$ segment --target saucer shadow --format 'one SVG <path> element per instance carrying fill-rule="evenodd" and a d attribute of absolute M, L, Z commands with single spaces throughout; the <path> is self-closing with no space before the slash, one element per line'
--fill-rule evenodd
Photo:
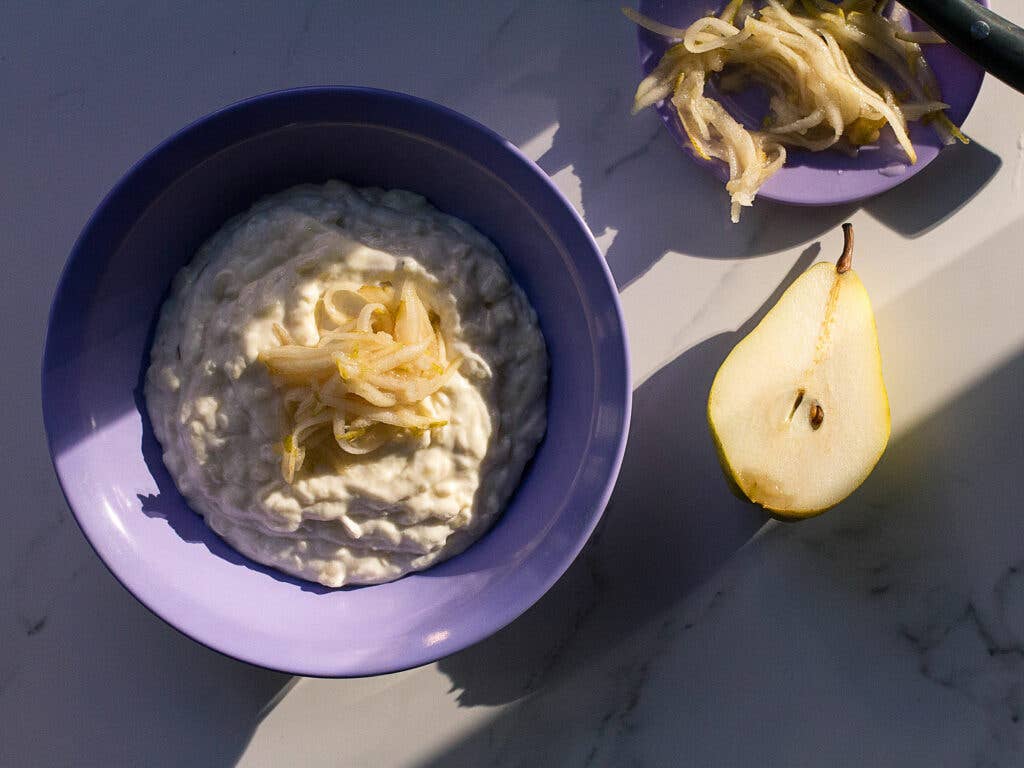
<path fill-rule="evenodd" d="M 876 219 L 905 237 L 916 238 L 925 234 L 952 216 L 972 199 L 991 181 L 1002 165 L 1002 160 L 994 153 L 976 141 L 966 145 L 958 144 L 944 148 L 928 167 L 895 188 L 866 203 L 865 209 Z"/>
<path fill-rule="evenodd" d="M 706 398 L 715 373 L 732 347 L 756 325 L 789 284 L 814 261 L 819 249 L 817 243 L 806 249 L 771 297 L 737 332 L 719 334 L 689 349 L 638 387 L 635 393 L 629 441 L 618 483 L 599 528 L 569 570 L 537 604 L 506 628 L 478 644 L 439 661 L 439 670 L 448 676 L 462 706 L 493 705 L 517 700 L 578 671 L 639 627 L 653 621 L 705 581 L 769 519 L 761 509 L 735 498 L 727 489 L 706 422 Z"/>

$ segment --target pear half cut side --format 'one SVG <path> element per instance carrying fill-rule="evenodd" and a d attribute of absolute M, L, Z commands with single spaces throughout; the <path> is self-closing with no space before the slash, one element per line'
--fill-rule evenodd
<path fill-rule="evenodd" d="M 708 420 L 726 478 L 743 497 L 782 517 L 805 518 L 834 507 L 864 482 L 882 455 L 890 435 L 890 416 L 875 322 L 868 294 L 852 266 L 852 225 L 844 224 L 845 248 L 838 263 L 816 263 L 794 281 L 758 325 L 734 347 L 716 374 L 708 399 Z"/>

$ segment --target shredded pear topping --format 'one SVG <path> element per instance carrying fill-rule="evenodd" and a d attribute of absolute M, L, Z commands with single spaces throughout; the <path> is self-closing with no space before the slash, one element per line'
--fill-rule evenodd
<path fill-rule="evenodd" d="M 759 12 L 749 12 L 742 0 L 731 0 L 721 15 L 702 17 L 685 29 L 666 26 L 625 7 L 622 12 L 635 23 L 660 35 L 683 41 L 668 49 L 654 70 L 640 84 L 634 97 L 633 113 L 669 98 L 698 157 L 716 159 L 728 164 L 732 222 L 738 222 L 741 207 L 751 205 L 759 188 L 786 163 L 786 144 L 819 152 L 844 141 L 848 149 L 878 141 L 881 129 L 888 124 L 911 165 L 918 159 L 907 131 L 908 120 L 930 122 L 946 144 L 968 140 L 947 117 L 936 79 L 922 53 L 921 45 L 942 41 L 933 34 L 910 33 L 881 13 L 887 3 L 874 0 L 783 0 L 769 0 Z M 736 90 L 753 78 L 770 92 L 770 108 L 761 130 L 748 130 L 704 90 L 709 78 L 728 68 L 717 80 L 720 91 Z"/>
<path fill-rule="evenodd" d="M 447 345 L 410 279 L 397 292 L 390 284 L 357 286 L 346 282 L 329 285 L 320 298 L 315 312 L 319 341 L 313 346 L 298 344 L 284 327 L 276 323 L 273 330 L 280 346 L 266 350 L 258 357 L 268 368 L 281 394 L 287 421 L 280 445 L 282 476 L 291 484 L 302 466 L 309 463 L 311 450 L 338 466 L 338 449 L 347 454 L 367 454 L 402 433 L 418 435 L 447 426 L 448 420 L 439 416 L 431 396 L 445 386 L 457 372 L 461 359 L 449 359 Z"/>

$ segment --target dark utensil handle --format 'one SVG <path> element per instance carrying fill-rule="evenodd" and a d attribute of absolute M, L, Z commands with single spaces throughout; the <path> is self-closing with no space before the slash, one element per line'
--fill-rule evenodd
<path fill-rule="evenodd" d="M 1017 90 L 1024 93 L 1024 29 L 1012 23 L 972 0 L 899 0 L 902 4 L 947 41 L 962 51 L 990 73 Z"/>

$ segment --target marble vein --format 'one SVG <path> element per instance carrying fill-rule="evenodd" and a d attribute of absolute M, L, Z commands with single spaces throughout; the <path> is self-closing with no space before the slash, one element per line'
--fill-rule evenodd
<path fill-rule="evenodd" d="M 520 17 L 527 2 L 521 2 L 515 4 L 509 11 L 493 31 L 488 35 L 485 50 L 490 50 L 500 44 L 516 20 Z"/>
<path fill-rule="evenodd" d="M 651 132 L 641 145 L 627 153 L 617 158 L 603 168 L 603 173 L 606 178 L 611 176 L 623 167 L 637 160 L 647 154 L 658 139 L 663 129 L 659 125 L 655 130 Z"/>

